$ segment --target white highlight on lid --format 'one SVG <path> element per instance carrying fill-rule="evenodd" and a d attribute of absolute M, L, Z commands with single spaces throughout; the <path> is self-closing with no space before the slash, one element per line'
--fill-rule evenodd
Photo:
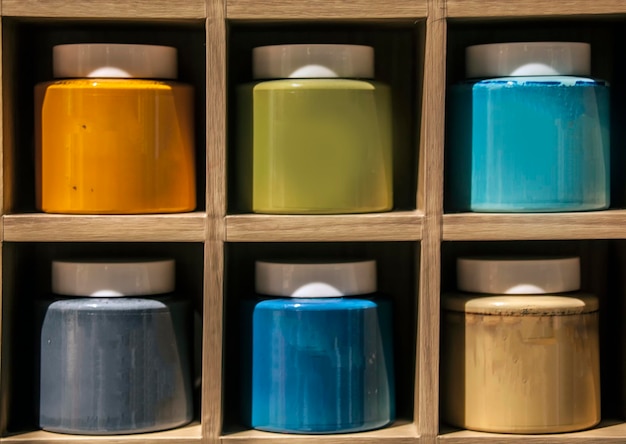
<path fill-rule="evenodd" d="M 299 297 L 303 298 L 310 297 L 318 297 L 319 295 L 323 295 L 327 297 L 340 297 L 344 294 L 339 290 L 331 285 L 321 282 L 312 282 L 304 285 L 298 288 L 292 293 L 291 297 Z"/>

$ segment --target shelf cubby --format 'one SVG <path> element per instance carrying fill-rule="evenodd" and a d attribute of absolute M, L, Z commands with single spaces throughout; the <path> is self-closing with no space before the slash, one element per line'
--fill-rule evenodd
<path fill-rule="evenodd" d="M 198 315 L 203 312 L 204 256 L 202 243 L 168 243 L 146 242 L 142 243 L 126 242 L 122 243 L 60 242 L 4 242 L 2 248 L 2 271 L 4 278 L 2 282 L 2 310 L 3 314 L 2 335 L 3 342 L 2 355 L 2 393 L 1 400 L 5 417 L 4 436 L 16 440 L 32 437 L 36 439 L 47 439 L 66 435 L 38 431 L 38 380 L 37 363 L 39 326 L 37 319 L 38 306 L 44 301 L 51 300 L 51 263 L 55 260 L 126 259 L 150 259 L 173 258 L 176 263 L 176 288 L 175 297 L 187 300 Z M 178 435 L 175 430 L 167 433 L 170 439 L 201 438 L 200 428 L 201 410 L 201 386 L 193 388 L 194 402 L 194 423 L 180 429 Z M 194 379 L 200 382 L 202 377 L 200 367 L 202 348 L 201 326 L 198 326 L 196 336 L 190 344 L 194 352 Z M 78 439 L 69 436 L 67 440 Z"/>
<path fill-rule="evenodd" d="M 282 435 L 247 430 L 242 418 L 245 394 L 241 393 L 241 334 L 241 305 L 243 301 L 254 300 L 254 265 L 256 260 L 376 260 L 378 289 L 379 296 L 392 301 L 397 423 L 390 428 L 368 433 L 369 440 L 407 433 L 406 437 L 416 437 L 416 428 L 413 424 L 415 391 L 415 364 L 414 351 L 416 346 L 417 296 L 420 247 L 418 242 L 340 242 L 306 243 L 296 242 L 230 243 L 226 245 L 225 298 L 225 375 L 224 384 L 225 394 L 223 435 L 225 440 L 259 437 L 277 437 Z M 307 440 L 304 436 L 298 435 L 300 440 Z M 360 433 L 346 435 L 360 436 Z"/>

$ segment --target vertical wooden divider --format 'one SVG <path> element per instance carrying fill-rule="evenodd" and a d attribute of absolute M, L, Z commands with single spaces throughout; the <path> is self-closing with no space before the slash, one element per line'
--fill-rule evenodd
<path fill-rule="evenodd" d="M 0 242 L 0 437 L 5 435 L 7 429 L 9 405 L 9 398 L 7 394 L 8 380 L 7 373 L 5 368 L 9 359 L 4 359 L 9 355 L 3 344 L 4 337 L 3 332 L 4 326 L 3 322 L 4 312 L 4 303 L 3 284 L 4 276 L 2 276 L 3 268 L 3 252 L 4 242 Z"/>
<path fill-rule="evenodd" d="M 440 296 L 441 229 L 443 206 L 443 140 L 444 134 L 446 26 L 444 15 L 444 0 L 430 0 L 426 28 L 422 110 L 421 117 L 420 166 L 418 192 L 418 208 L 423 208 L 425 216 L 424 220 L 419 277 L 418 334 L 416 357 L 417 381 L 416 400 L 418 429 L 423 443 L 436 443 L 439 427 L 438 409 L 439 401 L 439 344 Z"/>
<path fill-rule="evenodd" d="M 224 253 L 226 203 L 226 38 L 225 5 L 224 0 L 207 0 L 206 43 L 206 106 L 207 196 L 207 222 L 205 244 L 203 342 L 203 352 L 202 429 L 203 443 L 218 443 L 222 428 L 223 418 L 223 321 L 224 303 L 223 299 Z"/>
<path fill-rule="evenodd" d="M 4 153 L 6 152 L 5 141 L 6 124 L 5 119 L 11 113 L 5 112 L 4 108 L 6 104 L 5 97 L 5 87 L 4 83 L 5 79 L 4 48 L 4 33 L 2 28 L 1 1 L 0 4 L 0 60 L 2 63 L 0 70 L 0 120 L 1 124 L 0 137 L 0 183 L 3 189 L 0 193 L 0 436 L 4 436 L 7 427 L 9 403 L 5 388 L 8 384 L 5 368 L 7 360 L 3 359 L 5 351 L 3 345 L 3 320 L 4 312 L 3 307 L 4 301 L 3 288 L 2 258 L 4 239 L 3 215 L 5 214 L 5 204 L 7 200 L 5 198 L 6 187 L 4 170 L 5 166 L 4 162 L 5 158 Z"/>

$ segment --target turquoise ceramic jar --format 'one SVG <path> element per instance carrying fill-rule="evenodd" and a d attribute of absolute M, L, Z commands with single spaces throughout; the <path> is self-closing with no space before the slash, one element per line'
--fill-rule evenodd
<path fill-rule="evenodd" d="M 449 96 L 449 116 L 447 136 L 447 188 L 448 208 L 457 211 L 498 212 L 550 212 L 606 209 L 609 205 L 609 87 L 605 81 L 590 78 L 590 46 L 586 43 L 535 42 L 531 43 L 501 43 L 471 46 L 466 49 L 466 73 L 469 80 L 452 87 Z"/>

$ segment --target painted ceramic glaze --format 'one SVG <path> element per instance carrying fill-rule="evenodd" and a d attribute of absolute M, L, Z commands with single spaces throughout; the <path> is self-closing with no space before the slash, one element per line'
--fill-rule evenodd
<path fill-rule="evenodd" d="M 383 338 L 381 326 L 390 326 L 389 319 L 378 319 L 390 315 L 389 310 L 382 310 L 379 303 L 364 299 L 332 298 L 327 300 L 294 298 L 287 300 L 280 299 L 263 301 L 256 304 L 253 315 L 252 426 L 263 430 L 283 432 L 312 433 L 332 433 L 368 430 L 383 427 L 393 420 L 392 412 L 393 396 L 390 383 L 392 369 L 386 360 L 385 347 L 390 347 L 389 338 Z"/>

